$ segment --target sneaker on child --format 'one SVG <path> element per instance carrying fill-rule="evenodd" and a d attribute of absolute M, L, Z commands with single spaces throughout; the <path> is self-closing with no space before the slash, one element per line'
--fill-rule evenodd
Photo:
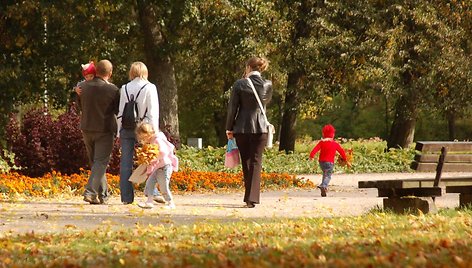
<path fill-rule="evenodd" d="M 158 203 L 164 204 L 165 202 L 164 198 L 161 196 L 155 196 L 154 195 L 153 200 Z"/>
<path fill-rule="evenodd" d="M 145 209 L 149 209 L 154 208 L 154 204 L 151 202 L 142 202 L 138 204 L 138 206 Z"/>
<path fill-rule="evenodd" d="M 164 208 L 167 209 L 175 209 L 176 208 L 175 203 L 171 201 L 171 203 L 170 201 L 167 205 L 166 204 Z"/>

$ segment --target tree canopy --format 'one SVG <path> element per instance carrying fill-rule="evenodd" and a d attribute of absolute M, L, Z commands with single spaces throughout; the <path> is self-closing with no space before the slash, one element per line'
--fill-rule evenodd
<path fill-rule="evenodd" d="M 449 139 L 457 138 L 456 122 L 470 113 L 472 68 L 470 59 L 472 52 L 472 5 L 471 1 L 407 0 L 318 1 L 308 0 L 295 1 L 231 0 L 154 1 L 136 0 L 110 1 L 7 1 L 0 8 L 1 65 L 0 76 L 0 111 L 4 116 L 24 104 L 37 101 L 58 108 L 66 106 L 73 86 L 80 80 L 80 64 L 91 60 L 110 59 L 114 65 L 113 82 L 119 86 L 127 81 L 127 71 L 131 62 L 141 60 L 150 68 L 150 80 L 158 85 L 161 110 L 161 127 L 170 126 L 176 135 L 183 138 L 195 136 L 204 137 L 208 144 L 225 144 L 224 125 L 228 92 L 235 80 L 241 76 L 245 59 L 255 55 L 264 56 L 271 61 L 266 77 L 274 81 L 275 94 L 268 113 L 271 122 L 276 123 L 281 150 L 293 151 L 300 122 L 309 120 L 322 122 L 330 110 L 339 118 L 343 112 L 334 113 L 342 103 L 351 103 L 349 118 L 354 119 L 360 110 L 370 105 L 385 106 L 383 117 L 388 125 L 388 147 L 405 147 L 413 141 L 416 123 L 426 111 L 448 121 Z M 345 120 L 344 129 L 356 127 L 353 120 Z"/>

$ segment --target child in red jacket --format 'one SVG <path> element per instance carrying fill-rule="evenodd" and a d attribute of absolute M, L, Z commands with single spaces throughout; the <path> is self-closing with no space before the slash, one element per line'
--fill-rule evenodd
<path fill-rule="evenodd" d="M 320 151 L 319 160 L 320 167 L 323 173 L 322 182 L 318 187 L 320 189 L 322 198 L 326 196 L 327 189 L 329 182 L 330 182 L 334 167 L 334 160 L 336 152 L 337 151 L 350 168 L 350 164 L 347 160 L 345 152 L 341 146 L 334 140 L 335 132 L 335 128 L 330 124 L 323 126 L 322 133 L 323 137 L 316 145 L 311 152 L 309 158 L 313 159 L 317 152 Z"/>

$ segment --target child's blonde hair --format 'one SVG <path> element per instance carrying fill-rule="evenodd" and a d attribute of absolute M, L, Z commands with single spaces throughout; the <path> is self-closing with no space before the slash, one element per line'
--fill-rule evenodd
<path fill-rule="evenodd" d="M 141 142 L 149 142 L 150 140 L 155 134 L 156 133 L 152 126 L 152 125 L 145 123 L 139 123 L 136 129 L 136 136 L 138 141 Z"/>

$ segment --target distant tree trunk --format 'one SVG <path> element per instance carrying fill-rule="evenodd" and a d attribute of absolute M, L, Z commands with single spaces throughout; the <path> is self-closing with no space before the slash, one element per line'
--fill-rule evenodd
<path fill-rule="evenodd" d="M 223 146 L 227 143 L 226 128 L 226 111 L 228 110 L 224 109 L 226 110 L 217 111 L 213 112 L 214 123 L 214 127 L 217 137 L 219 146 Z"/>
<path fill-rule="evenodd" d="M 390 110 L 387 96 L 385 96 L 385 127 L 385 131 L 382 138 L 387 139 L 387 138 L 389 134 L 389 124 L 390 120 L 389 115 Z"/>
<path fill-rule="evenodd" d="M 411 96 L 404 96 L 397 100 L 396 104 L 395 113 L 391 129 L 389 138 L 387 142 L 387 148 L 406 148 L 413 142 L 416 123 L 417 115 L 417 105 L 416 98 Z"/>
<path fill-rule="evenodd" d="M 214 122 L 214 128 L 218 139 L 218 143 L 221 147 L 227 143 L 226 128 L 227 105 L 228 104 L 227 99 L 223 99 L 222 106 L 222 110 L 215 111 L 213 114 Z M 233 81 L 230 80 L 226 78 L 221 93 L 224 94 L 226 90 L 227 90 L 232 87 Z"/>
<path fill-rule="evenodd" d="M 178 113 L 178 101 L 177 86 L 175 76 L 174 64 L 170 55 L 165 52 L 169 44 L 164 33 L 165 31 L 159 21 L 154 5 L 148 4 L 144 1 L 137 1 L 138 17 L 144 41 L 144 46 L 146 61 L 149 71 L 149 77 L 150 81 L 155 83 L 158 89 L 160 113 L 160 128 L 170 127 L 171 134 L 178 139 L 180 139 Z"/>
<path fill-rule="evenodd" d="M 288 73 L 287 82 L 287 90 L 285 96 L 281 126 L 280 131 L 280 138 L 279 151 L 283 150 L 287 153 L 295 149 L 296 132 L 295 128 L 297 120 L 299 104 L 298 97 L 298 91 L 302 84 L 301 80 L 304 76 L 303 70 L 296 70 Z M 306 19 L 307 20 L 308 15 L 313 7 L 311 1 L 301 1 L 297 11 L 296 11 L 299 15 L 296 21 L 294 22 L 295 26 L 295 30 L 292 37 L 292 42 L 294 46 L 297 46 L 300 41 L 310 36 L 312 28 L 308 26 Z"/>
<path fill-rule="evenodd" d="M 456 139 L 456 112 L 453 110 L 449 110 L 445 113 L 447 113 L 448 128 L 449 140 L 453 141 L 454 140 Z"/>
<path fill-rule="evenodd" d="M 420 77 L 420 73 L 417 70 L 409 68 L 408 62 L 411 61 L 415 62 L 418 58 L 418 54 L 414 48 L 416 43 L 410 40 L 405 43 L 404 47 L 408 52 L 409 57 L 405 57 L 403 60 L 403 66 L 406 70 L 402 72 L 400 76 L 402 81 L 400 85 L 404 89 L 402 94 L 397 101 L 395 105 L 395 112 L 389 138 L 387 144 L 388 149 L 393 148 L 408 148 L 414 139 L 415 128 L 418 114 L 418 105 L 421 93 L 413 87 L 414 82 Z M 409 32 L 414 33 L 416 29 L 415 24 L 411 19 L 408 19 L 405 24 Z"/>
<path fill-rule="evenodd" d="M 299 86 L 299 82 L 302 76 L 300 72 L 296 73 L 289 73 L 287 83 L 287 91 L 285 95 L 285 101 L 283 110 L 282 121 L 280 132 L 280 142 L 279 149 L 280 151 L 285 150 L 285 152 L 294 151 L 295 147 L 296 133 L 295 128 L 297 119 L 298 111 L 298 98 L 297 87 Z"/>

